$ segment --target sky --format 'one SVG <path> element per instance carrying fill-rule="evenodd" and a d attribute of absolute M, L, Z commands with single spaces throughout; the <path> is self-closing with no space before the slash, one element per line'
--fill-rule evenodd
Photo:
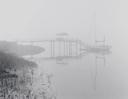
<path fill-rule="evenodd" d="M 51 36 L 51 37 L 58 33 L 66 32 L 76 37 L 82 37 L 83 34 L 85 39 L 88 35 L 92 36 L 91 32 L 92 34 L 95 30 L 100 33 L 108 33 L 110 34 L 114 31 L 112 30 L 118 26 L 116 25 L 117 19 L 120 22 L 124 16 L 126 9 L 124 6 L 124 4 L 127 8 L 127 6 L 124 0 L 118 1 L 120 0 L 10 0 L 4 0 L 0 1 L 0 32 L 1 36 L 0 39 L 8 39 L 12 40 L 19 39 L 17 40 L 32 39 L 42 39 Z M 126 30 L 126 26 L 128 24 L 124 21 L 125 28 Z M 94 22 L 96 25 L 96 30 L 94 24 Z M 125 20 L 124 18 L 123 21 Z"/>

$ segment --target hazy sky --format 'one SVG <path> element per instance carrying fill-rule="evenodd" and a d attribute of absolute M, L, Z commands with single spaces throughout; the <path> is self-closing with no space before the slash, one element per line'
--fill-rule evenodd
<path fill-rule="evenodd" d="M 57 33 L 63 32 L 67 32 L 76 36 L 80 35 L 80 38 L 82 34 L 83 35 L 85 36 L 94 31 L 94 20 L 96 20 L 96 28 L 99 33 L 105 33 L 112 32 L 115 27 L 116 22 L 121 20 L 125 22 L 121 24 L 125 26 L 121 28 L 125 30 L 128 23 L 124 21 L 126 21 L 128 21 L 126 16 L 128 15 L 126 13 L 127 9 L 126 0 L 74 0 L 1 0 L 0 3 L 0 35 L 1 33 L 0 39 L 36 39 L 41 38 L 39 39 L 45 38 L 50 35 L 54 35 Z M 94 18 L 94 13 L 96 13 L 96 15 Z"/>

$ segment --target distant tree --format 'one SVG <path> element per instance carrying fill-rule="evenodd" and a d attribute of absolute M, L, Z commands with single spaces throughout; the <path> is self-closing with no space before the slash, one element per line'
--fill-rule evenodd
<path fill-rule="evenodd" d="M 35 62 L 29 61 L 15 55 L 3 52 L 0 52 L 0 71 L 7 70 L 13 70 L 11 69 L 16 70 L 28 69 L 37 67 L 37 64 Z"/>
<path fill-rule="evenodd" d="M 20 56 L 33 55 L 41 53 L 44 51 L 44 48 L 38 46 L 32 45 L 24 45 L 18 44 L 15 42 L 0 41 L 0 51 L 3 51 L 7 53 L 10 53 Z"/>

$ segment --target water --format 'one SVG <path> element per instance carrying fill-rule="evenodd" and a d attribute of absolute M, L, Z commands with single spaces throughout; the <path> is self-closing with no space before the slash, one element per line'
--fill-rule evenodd
<path fill-rule="evenodd" d="M 52 79 L 52 83 L 54 87 L 54 91 L 57 95 L 57 98 L 60 99 L 126 99 L 127 95 L 127 87 L 128 89 L 127 78 L 127 61 L 121 58 L 123 55 L 120 56 L 120 53 L 115 46 L 112 49 L 112 54 L 107 55 L 105 56 L 105 60 L 106 62 L 104 64 L 104 58 L 98 58 L 97 60 L 96 56 L 101 57 L 101 55 L 94 54 L 90 54 L 92 53 L 86 55 L 81 58 L 76 59 L 70 58 L 72 59 L 67 59 L 65 60 L 66 64 L 57 64 L 55 59 L 47 60 L 42 59 L 41 56 L 43 57 L 44 53 L 40 54 L 42 55 L 38 55 L 35 57 L 35 60 L 39 65 L 39 72 L 43 72 L 54 75 L 53 76 Z M 38 56 L 39 56 L 41 57 L 39 58 Z M 36 59 L 37 56 L 38 58 Z"/>
<path fill-rule="evenodd" d="M 51 74 L 52 85 L 54 90 L 54 92 L 57 96 L 58 99 L 127 99 L 128 86 L 128 82 L 127 75 L 128 75 L 127 68 L 127 63 L 128 65 L 127 58 L 127 46 L 124 44 L 127 42 L 127 38 L 124 32 L 124 40 L 121 40 L 120 37 L 122 36 L 119 32 L 113 31 L 113 33 L 110 38 L 107 38 L 107 44 L 109 44 L 112 46 L 112 50 L 111 48 L 112 53 L 104 56 L 106 61 L 104 66 L 104 60 L 103 58 L 96 60 L 96 56 L 101 57 L 103 56 L 98 54 L 93 53 L 89 53 L 79 58 L 73 58 L 65 59 L 64 62 L 66 64 L 57 64 L 57 60 L 53 59 L 45 59 L 41 57 L 51 56 L 50 52 L 49 43 L 38 44 L 36 45 L 41 46 L 45 48 L 45 52 L 39 55 L 34 56 L 34 62 L 35 60 L 38 64 L 38 73 L 44 72 L 47 74 Z M 88 43 L 89 41 L 82 39 L 84 38 L 83 36 L 79 37 L 83 42 Z M 95 42 L 93 41 L 91 40 L 91 42 Z"/>

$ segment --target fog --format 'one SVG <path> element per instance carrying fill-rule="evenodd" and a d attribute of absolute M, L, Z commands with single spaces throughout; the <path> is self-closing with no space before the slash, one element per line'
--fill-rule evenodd
<path fill-rule="evenodd" d="M 127 74 L 128 66 L 127 68 L 128 63 L 127 59 L 128 49 L 127 43 L 128 41 L 127 36 L 128 38 L 128 14 L 127 9 L 128 9 L 127 5 L 128 1 L 126 0 L 0 0 L 0 40 L 13 41 L 36 40 L 52 39 L 56 37 L 56 33 L 68 33 L 70 38 L 77 38 L 85 42 L 85 43 L 95 45 L 95 39 L 102 39 L 105 35 L 107 44 L 112 45 L 112 54 L 107 57 L 107 66 L 104 70 L 101 66 L 99 71 L 104 71 L 104 74 L 99 74 L 100 76 L 98 81 L 99 83 L 96 91 L 91 89 L 90 89 L 91 83 L 89 79 L 91 79 L 88 73 L 89 66 L 92 65 L 93 59 L 90 55 L 88 59 L 87 57 L 81 61 L 76 62 L 70 60 L 70 64 L 65 68 L 54 64 L 54 67 L 52 66 L 53 64 L 42 61 L 41 63 L 47 67 L 49 72 L 53 71 L 54 76 L 56 76 L 54 80 L 56 87 L 59 90 L 58 94 L 59 99 L 118 99 L 128 99 L 128 78 L 127 80 L 128 72 Z M 83 76 L 88 79 L 81 78 L 82 74 Z M 86 66 L 84 65 L 88 66 L 86 68 L 82 66 Z M 80 66 L 80 68 L 76 66 Z M 82 85 L 79 87 L 77 86 Z M 70 80 L 73 79 L 73 81 Z M 95 36 L 96 33 L 96 38 Z"/>
<path fill-rule="evenodd" d="M 114 30 L 118 29 L 120 21 L 125 21 L 123 17 L 127 18 L 126 17 L 126 9 L 122 3 L 126 4 L 125 3 L 125 2 L 117 0 L 88 0 L 66 0 L 62 1 L 56 0 L 52 1 L 40 0 L 25 0 L 19 1 L 13 0 L 11 1 L 7 0 L 5 1 L 0 1 L 1 13 L 0 19 L 1 23 L 0 24 L 1 28 L 0 32 L 2 33 L 1 39 L 39 39 L 46 38 L 46 36 L 53 35 L 57 33 L 63 32 L 67 32 L 72 34 L 76 36 L 87 35 L 94 26 L 93 25 L 95 19 L 96 22 L 97 32 L 106 33 L 113 33 L 113 29 Z M 96 13 L 96 17 L 94 18 L 94 13 Z M 125 23 L 126 26 L 126 21 Z"/>

